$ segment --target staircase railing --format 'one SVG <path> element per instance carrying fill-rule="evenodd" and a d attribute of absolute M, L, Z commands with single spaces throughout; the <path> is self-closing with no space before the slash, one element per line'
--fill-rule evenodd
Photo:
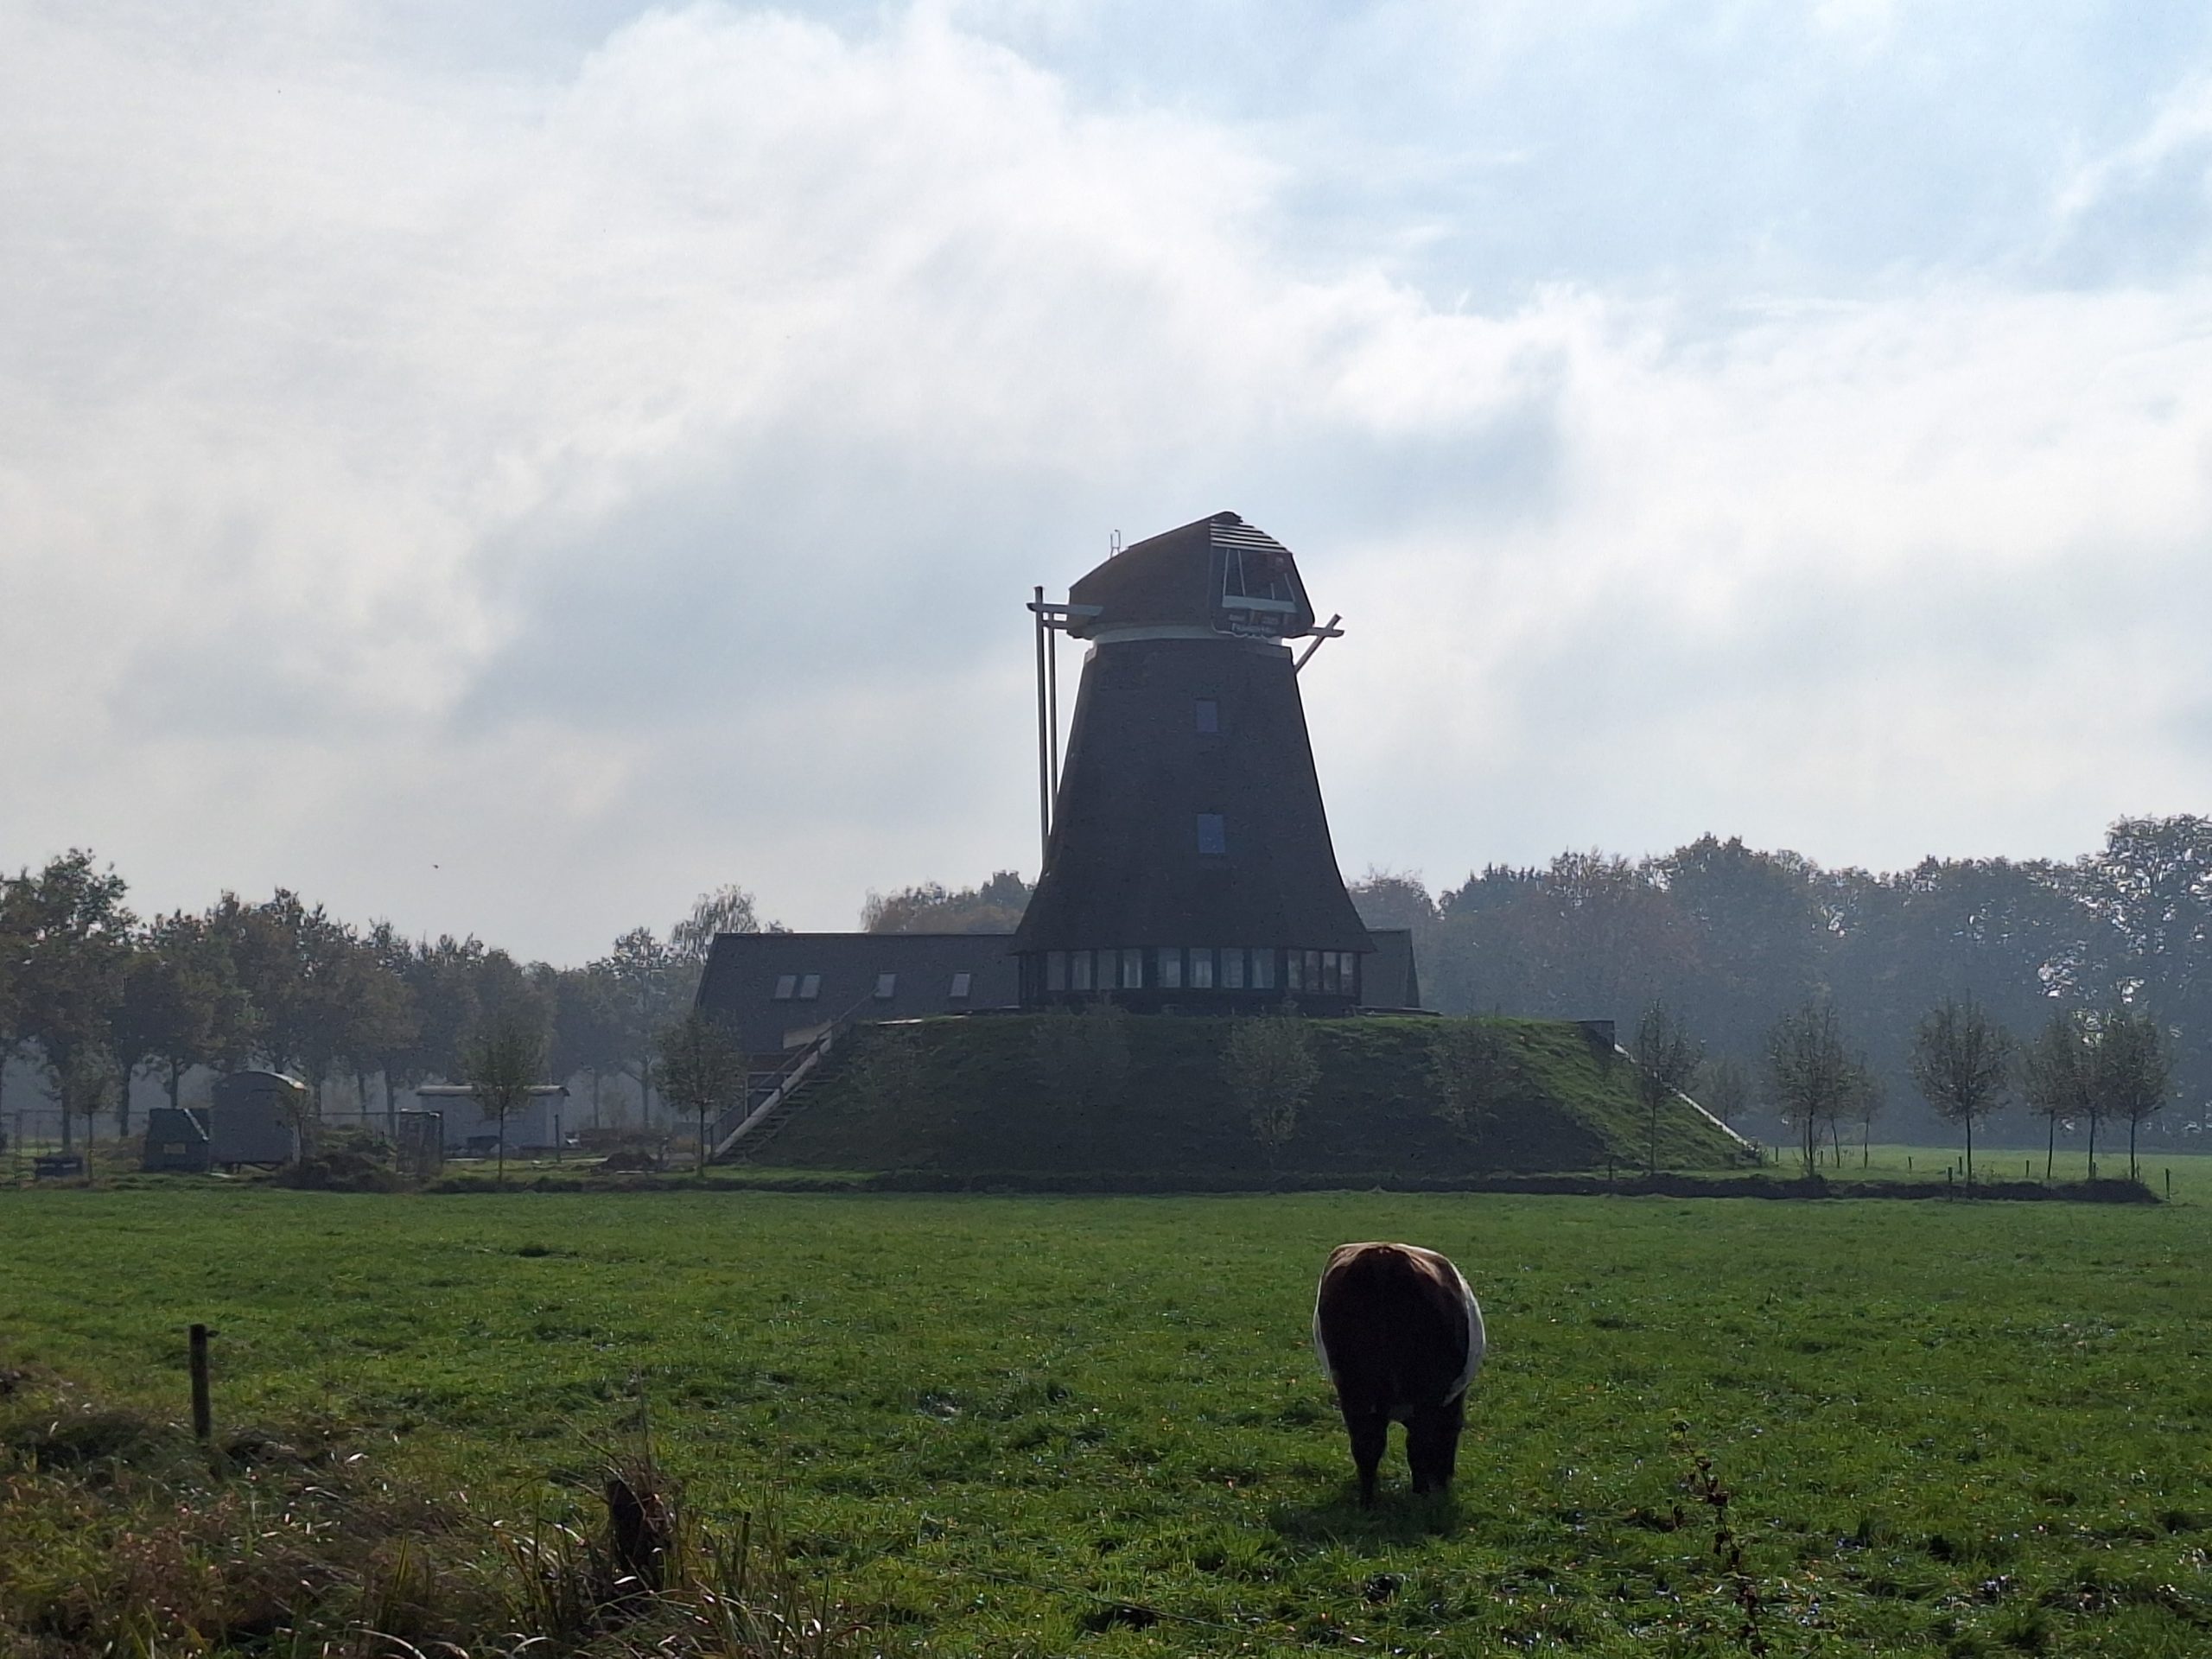
<path fill-rule="evenodd" d="M 727 1110 L 716 1122 L 712 1131 L 711 1160 L 721 1159 L 736 1145 L 763 1125 L 791 1098 L 830 1053 L 839 1034 L 872 998 L 863 998 L 822 1027 L 810 1040 L 791 1053 L 775 1071 L 750 1081 L 746 1102 Z"/>

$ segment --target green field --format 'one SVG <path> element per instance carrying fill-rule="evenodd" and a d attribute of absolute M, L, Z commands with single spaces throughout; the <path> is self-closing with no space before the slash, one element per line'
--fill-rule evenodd
<path fill-rule="evenodd" d="M 219 1417 L 335 1433 L 378 1465 L 515 1517 L 575 1510 L 639 1389 L 649 1396 L 662 1456 L 709 1515 L 772 1502 L 799 1543 L 899 1645 L 946 1654 L 1580 1651 L 1599 1654 L 1747 1651 L 1739 1591 L 1755 1597 L 1758 1638 L 1774 1654 L 1935 1651 L 2197 1655 L 2212 1649 L 2212 1291 L 2202 1267 L 2212 1208 L 1327 1195 L 1202 1199 L 809 1197 L 772 1193 L 353 1197 L 182 1185 L 152 1190 L 0 1192 L 0 1360 L 181 1417 L 185 1323 L 215 1325 Z M 1312 1279 L 1330 1245 L 1363 1236 L 1413 1238 L 1452 1254 L 1482 1296 L 1492 1338 L 1450 1505 L 1414 1504 L 1396 1451 L 1376 1512 L 1351 1503 L 1349 1457 L 1306 1343 Z M 1700 1454 L 1728 1490 L 1745 1577 L 1732 1584 L 1713 1554 L 1714 1511 L 1687 1484 Z M 2195 1160 L 2177 1189 L 2212 1192 Z"/>

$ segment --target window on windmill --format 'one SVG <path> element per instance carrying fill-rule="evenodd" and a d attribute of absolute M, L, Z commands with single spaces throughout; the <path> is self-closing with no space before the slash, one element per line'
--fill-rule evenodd
<path fill-rule="evenodd" d="M 1228 948 L 1221 951 L 1221 986 L 1224 989 L 1240 990 L 1245 988 L 1245 951 L 1240 948 Z"/>
<path fill-rule="evenodd" d="M 1304 952 L 1294 948 L 1286 951 L 1286 989 L 1292 993 L 1301 992 L 1305 988 L 1304 971 Z"/>
<path fill-rule="evenodd" d="M 1160 988 L 1165 989 L 1180 989 L 1182 983 L 1182 953 L 1179 948 L 1166 947 L 1160 950 L 1158 983 Z"/>
<path fill-rule="evenodd" d="M 874 993 L 874 1000 L 890 1000 L 895 995 L 897 976 L 895 973 L 880 973 L 876 977 Z"/>
<path fill-rule="evenodd" d="M 1093 974 L 1094 955 L 1090 950 L 1071 953 L 1071 988 L 1079 992 L 1088 992 L 1094 988 Z"/>
<path fill-rule="evenodd" d="M 810 973 L 800 976 L 797 993 L 798 1000 L 812 1001 L 818 998 L 822 976 L 817 973 Z"/>
<path fill-rule="evenodd" d="M 1214 982 L 1214 958 L 1211 950 L 1193 947 L 1189 952 L 1190 987 L 1198 989 L 1211 989 Z"/>
<path fill-rule="evenodd" d="M 1122 986 L 1125 988 L 1135 989 L 1143 988 L 1143 950 L 1138 948 L 1124 948 L 1122 952 Z"/>
<path fill-rule="evenodd" d="M 966 999 L 970 995 L 972 976 L 969 972 L 957 972 L 952 974 L 949 998 L 955 1000 Z"/>
<path fill-rule="evenodd" d="M 792 1000 L 796 991 L 798 976 L 791 974 L 785 974 L 777 977 L 772 1000 L 783 1001 Z"/>
<path fill-rule="evenodd" d="M 1216 699 L 1202 698 L 1195 702 L 1195 730 L 1201 734 L 1217 734 L 1220 729 L 1218 702 Z"/>
<path fill-rule="evenodd" d="M 1202 855 L 1226 855 L 1225 821 L 1224 815 L 1217 813 L 1199 813 L 1196 817 L 1198 851 Z"/>
<path fill-rule="evenodd" d="M 1275 952 L 1271 947 L 1253 950 L 1251 962 L 1251 988 L 1256 990 L 1271 990 L 1274 988 L 1275 972 Z"/>

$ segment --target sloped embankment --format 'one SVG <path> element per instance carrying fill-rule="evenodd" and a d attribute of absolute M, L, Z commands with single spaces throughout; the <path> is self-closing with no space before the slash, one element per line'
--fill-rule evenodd
<path fill-rule="evenodd" d="M 1265 1177 L 1269 1161 L 1226 1082 L 1223 1054 L 1230 1020 L 1132 1018 L 1126 1021 L 1127 1079 L 1096 1108 L 1039 1063 L 1039 1016 L 1002 1015 L 934 1020 L 855 1032 L 834 1072 L 815 1086 L 762 1160 L 791 1167 L 1020 1173 L 1127 1173 L 1205 1185 L 1210 1179 Z M 1501 1037 L 1507 1059 L 1480 1129 L 1470 1135 L 1439 1116 L 1429 1058 L 1437 1020 L 1409 1017 L 1310 1021 L 1321 1079 L 1274 1165 L 1276 1173 L 1440 1179 L 1516 1171 L 1586 1170 L 1643 1164 L 1648 1135 L 1629 1064 L 1569 1021 L 1485 1020 Z M 1740 1160 L 1726 1135 L 1680 1102 L 1662 1116 L 1659 1156 L 1668 1168 L 1719 1168 Z M 912 1043 L 908 1064 L 880 1065 L 886 1045 Z"/>

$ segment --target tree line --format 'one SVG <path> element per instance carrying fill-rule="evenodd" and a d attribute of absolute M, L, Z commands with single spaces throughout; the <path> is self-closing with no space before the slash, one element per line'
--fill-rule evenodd
<path fill-rule="evenodd" d="M 1971 1003 L 2025 1045 L 2063 1014 L 2092 1039 L 2120 1011 L 2156 1028 L 2168 1050 L 2171 1091 L 2191 1120 L 2212 1091 L 2212 818 L 2126 818 L 2112 824 L 2100 849 L 2071 861 L 1928 860 L 1902 873 L 1827 868 L 1789 851 L 1763 851 L 1709 835 L 1662 855 L 1634 860 L 1598 853 L 1564 853 L 1541 867 L 1488 866 L 1437 896 L 1416 876 L 1373 872 L 1352 891 L 1368 925 L 1413 929 L 1426 1000 L 1442 1011 L 1614 1020 L 1625 1037 L 1652 1003 L 1662 1001 L 1705 1046 L 1704 1087 L 1725 1070 L 1745 1111 L 1779 1110 L 1771 1052 L 1777 1027 L 1808 1010 L 1833 1020 L 1864 1080 L 1847 1110 L 1878 1098 L 1901 1134 L 1916 1139 L 1942 1121 L 1916 1088 L 1911 1059 L 1920 1023 L 1942 1002 Z M 2022 1118 L 2019 1133 L 2042 1140 L 2043 1122 Z"/>
<path fill-rule="evenodd" d="M 264 1065 L 308 1082 L 319 1109 L 335 1086 L 346 1086 L 362 1110 L 396 1113 L 398 1096 L 421 1082 L 473 1080 L 491 1046 L 503 1048 L 502 1074 L 528 1065 L 534 1082 L 586 1079 L 594 1107 L 649 1116 L 665 1092 L 658 1087 L 665 1033 L 690 1008 L 706 956 L 717 932 L 760 930 L 751 895 L 734 886 L 707 893 L 665 933 L 643 925 L 616 938 L 606 954 L 575 969 L 524 962 L 473 937 L 410 939 L 383 920 L 358 927 L 285 889 L 258 903 L 226 892 L 207 910 L 141 918 L 129 906 L 125 880 L 81 849 L 0 880 L 0 1084 L 10 1058 L 29 1060 L 45 1085 L 48 1110 L 59 1109 L 65 1143 L 98 1114 L 114 1114 L 119 1134 L 131 1132 L 130 1081 L 151 1076 L 181 1104 L 188 1074 Z"/>

